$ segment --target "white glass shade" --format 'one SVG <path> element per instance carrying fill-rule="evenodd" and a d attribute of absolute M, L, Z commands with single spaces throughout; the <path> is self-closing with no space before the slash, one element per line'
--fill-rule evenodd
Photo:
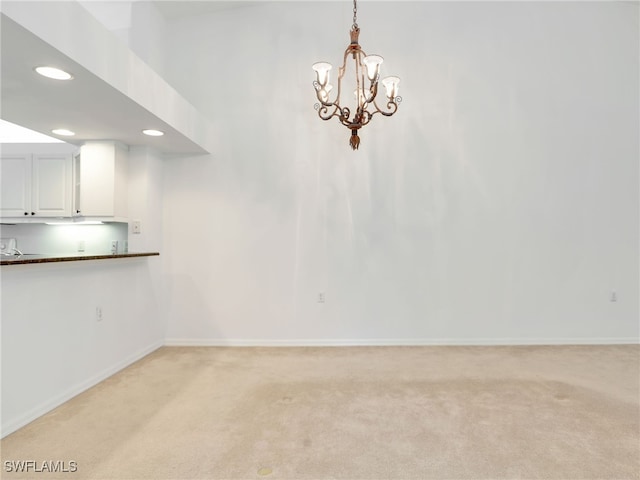
<path fill-rule="evenodd" d="M 332 68 L 332 64 L 325 62 L 318 62 L 312 65 L 313 70 L 317 72 L 317 80 L 320 86 L 324 87 L 328 83 L 329 77 L 329 72 Z"/>
<path fill-rule="evenodd" d="M 386 90 L 386 96 L 391 100 L 395 99 L 398 94 L 398 85 L 400 81 L 399 77 L 392 76 L 383 78 L 382 83 Z"/>
<path fill-rule="evenodd" d="M 376 55 L 369 55 L 363 58 L 363 63 L 367 70 L 367 75 L 370 81 L 374 81 L 378 75 L 380 66 L 383 61 L 383 57 Z"/>
<path fill-rule="evenodd" d="M 333 87 L 331 84 L 327 84 L 326 86 L 319 91 L 321 100 L 326 103 L 328 103 L 329 98 L 329 94 L 331 91 Z"/>

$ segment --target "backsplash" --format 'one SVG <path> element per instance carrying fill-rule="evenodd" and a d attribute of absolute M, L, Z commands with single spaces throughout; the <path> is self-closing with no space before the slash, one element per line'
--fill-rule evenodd
<path fill-rule="evenodd" d="M 128 223 L 113 222 L 96 225 L 71 224 L 65 225 L 29 224 L 0 225 L 0 234 L 3 239 L 16 238 L 16 248 L 23 253 L 38 254 L 70 254 L 75 253 L 98 254 L 112 254 L 112 241 L 118 241 L 117 253 L 123 253 L 127 250 L 128 236 Z"/>

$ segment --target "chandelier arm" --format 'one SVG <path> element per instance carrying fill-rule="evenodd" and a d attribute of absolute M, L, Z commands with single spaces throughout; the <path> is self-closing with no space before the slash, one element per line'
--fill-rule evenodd
<path fill-rule="evenodd" d="M 375 99 L 377 95 L 378 91 L 378 83 L 377 78 L 375 81 L 371 83 L 369 90 L 370 96 L 367 100 L 365 97 L 364 108 L 366 108 L 366 105 L 371 104 L 373 103 L 376 109 L 378 109 L 377 105 L 375 105 Z"/>
<path fill-rule="evenodd" d="M 337 113 L 341 110 L 339 106 L 335 105 L 321 105 L 315 104 L 319 107 L 317 108 L 319 117 L 323 120 L 328 120 L 335 116 L 341 117 L 341 113 Z M 330 107 L 333 106 L 333 111 L 330 112 Z"/>
<path fill-rule="evenodd" d="M 314 80 L 313 84 L 316 91 L 316 96 L 319 103 L 315 103 L 315 108 L 318 112 L 319 117 L 324 120 L 328 120 L 335 116 L 341 117 L 343 115 L 342 108 L 338 105 L 339 96 L 336 102 L 332 102 L 324 101 L 321 95 L 322 88 L 318 82 Z M 333 112 L 329 113 L 331 108 L 333 108 Z"/>
<path fill-rule="evenodd" d="M 346 126 L 350 126 L 352 123 L 350 119 L 348 118 L 351 116 L 351 112 L 349 108 L 347 107 L 341 107 L 340 109 L 341 115 L 340 113 L 339 119 L 342 124 Z"/>
<path fill-rule="evenodd" d="M 339 105 L 340 95 L 340 80 L 338 83 L 338 93 L 335 102 L 328 102 L 323 100 L 320 93 L 321 88 L 317 82 L 314 82 L 314 86 L 316 90 L 317 99 L 319 103 L 316 104 L 316 108 L 321 119 L 327 120 L 335 116 L 337 116 L 342 123 L 348 126 L 349 124 L 350 109 L 346 107 L 342 107 Z M 331 107 L 333 107 L 333 111 L 330 115 L 328 112 Z"/>
<path fill-rule="evenodd" d="M 340 84 L 340 82 L 344 76 L 346 70 L 347 62 L 347 57 L 354 52 L 351 44 L 345 51 L 343 57 L 343 62 L 341 67 L 339 67 L 338 74 L 338 80 Z"/>
<path fill-rule="evenodd" d="M 317 99 L 323 107 L 330 107 L 334 106 L 339 109 L 339 105 L 335 102 L 331 102 L 325 101 L 322 98 L 320 93 L 322 89 L 316 86 L 316 93 Z M 314 81 L 314 87 L 315 85 L 316 81 L 315 83 Z"/>
<path fill-rule="evenodd" d="M 337 87 L 335 104 L 342 110 L 344 108 L 340 106 L 340 102 L 342 91 L 342 79 L 344 75 L 344 66 L 339 68 L 338 76 L 337 81 Z"/>
<path fill-rule="evenodd" d="M 360 51 L 354 53 L 355 69 L 356 91 L 356 102 L 361 108 L 365 108 L 365 103 L 361 97 L 361 91 L 364 96 L 364 80 L 363 76 L 360 70 L 361 64 L 361 60 Z"/>
<path fill-rule="evenodd" d="M 338 104 L 335 103 L 331 104 L 316 104 L 316 108 L 318 112 L 319 117 L 324 120 L 328 120 L 336 116 L 340 122 L 345 126 L 352 128 L 355 123 L 349 120 L 350 113 L 350 109 L 346 107 L 340 107 Z M 331 107 L 333 107 L 333 111 L 329 112 Z"/>
<path fill-rule="evenodd" d="M 397 102 L 393 100 L 389 100 L 386 105 L 389 110 L 384 110 L 379 107 L 377 103 L 374 98 L 373 103 L 376 109 L 377 110 L 372 113 L 372 115 L 376 113 L 380 113 L 385 116 L 391 116 L 396 112 L 398 108 L 398 104 Z"/>
<path fill-rule="evenodd" d="M 363 110 L 360 122 L 361 127 L 366 125 L 370 122 L 372 117 L 375 112 L 370 112 L 366 110 Z"/>
<path fill-rule="evenodd" d="M 351 45 L 344 51 L 343 64 L 338 69 L 336 101 L 332 103 L 340 113 L 334 112 L 333 116 L 337 116 L 342 124 L 348 127 L 350 127 L 352 123 L 349 119 L 351 112 L 348 107 L 341 107 L 339 103 L 341 98 L 342 88 L 342 82 L 345 72 L 346 72 L 347 58 L 354 50 L 353 45 Z M 317 96 L 319 96 L 319 92 L 317 92 Z M 359 49 L 358 45 L 355 46 Z M 323 101 L 318 97 L 321 102 Z"/>
<path fill-rule="evenodd" d="M 343 117 L 340 117 L 339 120 L 341 123 L 343 125 L 351 129 L 358 128 L 360 127 L 347 119 Z"/>

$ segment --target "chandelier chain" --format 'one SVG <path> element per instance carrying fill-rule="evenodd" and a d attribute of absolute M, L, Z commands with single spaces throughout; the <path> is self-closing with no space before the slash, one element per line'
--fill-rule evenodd
<path fill-rule="evenodd" d="M 356 0 L 353 0 L 353 29 L 356 30 L 358 29 L 357 18 L 357 7 Z"/>

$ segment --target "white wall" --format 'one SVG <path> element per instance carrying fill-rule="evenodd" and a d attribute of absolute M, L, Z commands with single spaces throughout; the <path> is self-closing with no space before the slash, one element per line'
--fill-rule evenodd
<path fill-rule="evenodd" d="M 133 27 L 130 34 L 129 41 L 129 46 L 134 53 L 152 67 L 161 77 L 164 73 L 164 19 L 152 2 L 144 1 L 137 1 L 132 3 L 131 10 L 131 19 Z"/>
<path fill-rule="evenodd" d="M 119 39 L 127 45 L 130 45 L 129 33 L 131 28 L 132 18 L 132 6 L 133 2 L 122 0 L 116 2 L 89 0 L 90 1 L 78 0 L 78 3 L 84 8 L 110 31 L 116 35 Z"/>
<path fill-rule="evenodd" d="M 145 252 L 162 250 L 162 221 L 163 199 L 162 194 L 163 172 L 163 159 L 162 154 L 150 148 L 133 146 L 129 148 L 127 163 L 128 203 L 128 215 L 131 221 L 136 220 L 140 222 L 141 226 L 140 234 L 130 234 L 129 238 L 131 251 Z"/>
<path fill-rule="evenodd" d="M 163 74 L 164 50 L 163 46 L 164 38 L 164 19 L 153 2 L 145 1 L 135 1 L 119 0 L 115 2 L 111 0 L 104 1 L 96 0 L 80 0 L 77 2 L 88 11 L 101 23 L 127 45 L 129 49 L 161 75 Z"/>
<path fill-rule="evenodd" d="M 337 64 L 348 41 L 352 7 L 343 2 L 281 2 L 167 22 L 166 80 L 215 123 L 220 141 L 213 156 L 167 161 L 164 180 L 164 244 L 167 287 L 168 343 L 231 343 L 260 344 L 315 343 L 530 343 L 638 341 L 638 323 L 638 5 L 630 2 L 364 2 L 358 10 L 363 50 L 385 56 L 384 73 L 400 75 L 403 103 L 394 118 L 377 118 L 361 132 L 362 144 L 358 153 L 349 150 L 347 129 L 315 117 L 311 63 L 322 59 Z M 325 294 L 325 304 L 317 304 L 318 293 Z M 618 302 L 609 302 L 615 289 Z"/>
<path fill-rule="evenodd" d="M 160 260 L 156 257 L 130 259 L 118 259 L 42 264 L 3 266 L 1 271 L 2 387 L 2 436 L 6 435 L 159 347 L 163 338 L 163 325 L 153 313 L 157 311 L 153 280 L 150 275 L 150 267 Z M 96 307 L 101 307 L 103 318 L 99 323 L 96 319 Z"/>
<path fill-rule="evenodd" d="M 152 285 L 153 297 L 148 303 L 144 316 L 154 319 L 164 338 L 166 326 L 164 284 L 165 286 L 164 269 L 164 259 L 165 251 L 163 241 L 163 179 L 164 163 L 162 155 L 158 152 L 148 147 L 130 147 L 128 159 L 128 192 L 129 206 L 128 210 L 130 220 L 140 222 L 140 234 L 133 234 L 131 228 L 129 234 L 129 249 L 133 252 L 160 252 L 160 261 L 148 263 L 148 276 Z"/>

